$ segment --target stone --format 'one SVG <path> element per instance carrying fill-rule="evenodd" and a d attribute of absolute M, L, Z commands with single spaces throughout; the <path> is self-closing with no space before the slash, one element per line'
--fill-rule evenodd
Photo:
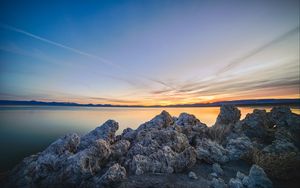
<path fill-rule="evenodd" d="M 127 174 L 126 173 L 126 169 L 117 163 L 116 163 L 107 170 L 104 175 L 103 175 L 99 178 L 95 178 L 94 182 L 96 183 L 94 184 L 100 186 L 98 185 L 108 186 L 112 184 L 113 183 L 119 182 L 125 179 L 126 179 Z"/>
<path fill-rule="evenodd" d="M 240 119 L 241 114 L 239 109 L 232 105 L 223 105 L 220 110 L 220 112 L 217 118 L 217 120 L 215 124 L 209 129 L 209 133 L 212 139 L 216 141 L 220 144 L 226 144 L 226 140 L 230 134 L 231 134 L 234 127 L 235 123 L 237 123 Z"/>
<path fill-rule="evenodd" d="M 121 136 L 122 138 L 127 140 L 132 141 L 134 140 L 136 136 L 136 132 L 132 129 L 131 128 L 127 128 L 125 129 L 124 129 Z"/>
<path fill-rule="evenodd" d="M 114 140 L 115 134 L 119 127 L 118 123 L 116 121 L 112 120 L 108 120 L 102 125 L 98 127 L 92 131 L 83 136 L 80 141 L 79 150 L 82 150 L 86 148 L 92 144 L 95 140 L 102 139 L 108 142 L 108 143 L 112 143 Z"/>
<path fill-rule="evenodd" d="M 203 138 L 205 139 L 199 139 L 195 142 L 197 142 L 196 148 L 197 158 L 198 160 L 202 160 L 206 162 L 211 164 L 214 163 L 223 163 L 228 162 L 229 158 L 228 157 L 228 150 L 224 149 L 222 146 L 215 142 L 209 139 Z"/>
<path fill-rule="evenodd" d="M 239 109 L 232 105 L 222 105 L 220 109 L 220 112 L 217 118 L 217 120 L 215 124 L 233 124 L 239 121 L 241 116 L 241 113 Z"/>
<path fill-rule="evenodd" d="M 251 141 L 248 137 L 244 136 L 233 139 L 230 139 L 227 144 L 226 146 L 226 150 L 228 150 L 229 155 L 228 155 L 230 160 L 238 160 L 247 155 L 249 155 L 253 148 L 253 145 Z"/>
<path fill-rule="evenodd" d="M 192 179 L 196 179 L 194 180 L 198 179 L 197 175 L 192 171 L 191 170 L 188 174 L 188 177 Z"/>
<path fill-rule="evenodd" d="M 236 178 L 242 180 L 243 180 L 243 179 L 246 175 L 245 174 L 240 172 L 239 170 L 236 175 Z"/>
<path fill-rule="evenodd" d="M 211 182 L 211 183 L 210 187 L 213 188 L 226 188 L 226 185 L 223 179 L 219 178 L 213 178 Z"/>
<path fill-rule="evenodd" d="M 174 123 L 174 121 L 170 114 L 167 112 L 163 110 L 160 114 L 156 116 L 151 120 L 139 126 L 137 130 L 135 131 L 139 131 L 145 129 L 160 129 L 165 128 L 169 126 Z"/>
<path fill-rule="evenodd" d="M 138 154 L 138 155 L 133 156 L 133 160 L 129 162 L 129 167 L 130 171 L 137 175 L 139 175 L 150 172 L 151 173 L 167 173 L 180 172 L 188 169 L 192 167 L 196 162 L 196 154 L 193 148 L 192 147 L 186 148 L 183 152 L 179 153 L 174 152 L 169 146 L 165 146 L 162 148 L 148 156 Z"/>
<path fill-rule="evenodd" d="M 229 188 L 244 188 L 244 187 L 240 179 L 237 179 L 231 178 L 229 182 Z"/>
<path fill-rule="evenodd" d="M 221 176 L 224 174 L 223 170 L 219 164 L 218 163 L 214 163 L 212 166 L 213 172 Z"/>
<path fill-rule="evenodd" d="M 269 144 L 273 140 L 273 136 L 272 132 L 269 131 L 269 128 L 273 127 L 273 125 L 266 111 L 264 110 L 259 110 L 255 109 L 252 114 L 247 114 L 244 120 L 241 121 L 241 127 L 242 131 L 247 137 L 251 139 L 251 141 L 257 141 L 264 144 Z"/>
<path fill-rule="evenodd" d="M 273 186 L 272 182 L 270 180 L 267 176 L 262 168 L 256 165 L 252 165 L 251 170 L 250 168 L 249 176 L 243 178 L 242 182 L 243 184 L 244 185 L 249 188 L 254 188 L 258 187 L 265 188 L 272 188 Z"/>
<path fill-rule="evenodd" d="M 275 139 L 272 144 L 268 145 L 262 149 L 260 150 L 254 150 L 253 155 L 253 161 L 257 164 L 264 168 L 265 171 L 272 177 L 278 178 L 281 179 L 287 179 L 285 180 L 296 178 L 300 178 L 298 171 L 300 167 L 300 153 L 297 147 L 292 143 L 286 140 L 282 139 Z"/>
<path fill-rule="evenodd" d="M 212 173 L 210 173 L 209 176 L 210 179 L 217 178 L 218 178 L 218 174 L 214 172 Z"/>
<path fill-rule="evenodd" d="M 120 140 L 118 141 L 112 145 L 111 144 L 110 150 L 111 148 L 111 156 L 113 160 L 117 160 L 118 159 L 124 155 L 126 155 L 127 151 L 128 151 L 130 146 L 130 142 L 127 140 Z"/>

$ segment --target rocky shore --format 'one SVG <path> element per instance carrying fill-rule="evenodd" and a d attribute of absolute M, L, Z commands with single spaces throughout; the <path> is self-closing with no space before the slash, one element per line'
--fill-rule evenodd
<path fill-rule="evenodd" d="M 40 153 L 27 157 L 8 174 L 1 182 L 2 187 L 118 187 L 122 188 L 141 187 L 184 187 L 241 188 L 298 187 L 300 180 L 300 174 L 298 170 L 300 166 L 300 116 L 295 114 L 287 107 L 275 107 L 269 112 L 262 110 L 254 110 L 252 114 L 247 114 L 244 119 L 240 120 L 241 113 L 239 109 L 231 105 L 222 106 L 215 124 L 209 128 L 192 114 L 183 113 L 178 117 L 172 117 L 168 112 L 163 111 L 151 120 L 141 125 L 135 130 L 129 128 L 125 129 L 121 135 L 114 135 L 120 126 L 116 121 L 110 120 L 85 135 L 69 134 L 57 140 Z"/>

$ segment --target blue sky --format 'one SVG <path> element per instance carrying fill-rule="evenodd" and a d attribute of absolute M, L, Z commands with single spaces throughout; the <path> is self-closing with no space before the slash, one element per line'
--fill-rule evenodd
<path fill-rule="evenodd" d="M 135 1 L 5 1 L 1 1 L 0 26 L 0 99 L 25 100 L 65 101 L 85 103 L 142 104 L 175 104 L 251 98 L 292 98 L 299 97 L 299 0 L 276 1 L 152 1 Z"/>

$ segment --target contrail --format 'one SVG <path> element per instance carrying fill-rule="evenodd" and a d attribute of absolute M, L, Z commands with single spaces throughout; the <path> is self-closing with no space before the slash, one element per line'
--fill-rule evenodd
<path fill-rule="evenodd" d="M 71 51 L 80 55 L 85 56 L 90 58 L 95 59 L 102 63 L 119 68 L 121 68 L 120 66 L 109 61 L 105 59 L 95 55 L 79 50 L 75 48 L 70 47 L 57 42 L 52 41 L 42 37 L 36 35 L 18 28 L 8 25 L 1 23 L 0 22 L 0 27 L 8 30 L 23 34 L 30 37 L 41 41 L 58 47 Z"/>
<path fill-rule="evenodd" d="M 0 27 L 4 29 L 16 32 L 30 37 L 37 40 L 56 46 L 70 51 L 86 57 L 98 60 L 100 62 L 128 72 L 132 74 L 132 72 L 128 69 L 125 68 L 127 67 L 122 67 L 119 65 L 111 62 L 105 59 L 100 57 L 93 54 L 88 53 L 75 48 L 70 47 L 60 43 L 44 38 L 26 31 L 12 26 L 6 24 L 0 23 Z M 153 82 L 158 83 L 165 86 L 170 88 L 175 89 L 164 82 L 157 80 L 149 78 L 146 76 L 134 73 L 136 76 L 141 77 L 148 80 Z"/>
<path fill-rule="evenodd" d="M 297 33 L 299 33 L 299 26 L 297 27 L 292 29 L 276 38 L 263 45 L 258 47 L 259 48 L 254 49 L 243 56 L 231 62 L 225 67 L 219 71 L 217 72 L 217 76 L 218 75 L 227 71 L 239 64 L 246 60 L 247 59 L 255 55 L 273 45 L 285 39 L 291 35 Z"/>

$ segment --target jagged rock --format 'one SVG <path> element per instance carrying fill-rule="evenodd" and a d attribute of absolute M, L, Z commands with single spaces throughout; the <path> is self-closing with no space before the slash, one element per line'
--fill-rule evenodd
<path fill-rule="evenodd" d="M 83 180 L 81 180 L 83 175 L 83 177 L 88 177 L 94 175 L 101 170 L 101 168 L 107 161 L 111 153 L 110 147 L 108 143 L 104 140 L 100 139 L 101 140 L 97 140 L 88 148 L 79 152 L 74 155 L 69 157 L 64 163 L 64 165 L 58 175 L 58 176 L 63 177 L 63 181 L 72 185 L 80 184 L 79 183 Z"/>
<path fill-rule="evenodd" d="M 205 138 L 203 139 L 199 139 L 196 141 L 197 143 L 196 147 L 197 159 L 202 160 L 203 160 L 208 163 L 224 163 L 228 161 L 229 160 L 228 155 L 228 151 L 222 147 L 222 146 L 215 142 L 211 140 Z"/>
<path fill-rule="evenodd" d="M 112 145 L 111 146 L 111 156 L 113 160 L 116 160 L 124 155 L 126 155 L 127 152 L 130 146 L 130 142 L 127 140 L 119 140 L 119 141 Z"/>
<path fill-rule="evenodd" d="M 234 127 L 234 124 L 238 122 L 240 118 L 241 114 L 239 109 L 232 105 L 223 105 L 220 110 L 220 112 L 217 118 L 217 120 L 215 124 L 210 128 L 209 132 L 212 139 L 215 140 L 221 144 L 225 144 L 228 137 L 231 134 Z"/>
<path fill-rule="evenodd" d="M 156 152 L 155 152 L 148 156 L 138 154 L 138 155 L 133 156 L 133 158 L 129 165 L 129 168 L 134 174 L 139 175 L 149 172 L 154 173 L 168 173 L 179 172 L 187 169 L 192 167 L 195 164 L 196 160 L 196 154 L 193 148 L 192 147 L 186 148 L 183 152 L 179 153 L 174 152 L 169 146 L 165 146 L 161 149 L 160 149 Z"/>
<path fill-rule="evenodd" d="M 280 107 L 275 107 L 271 109 L 270 115 L 272 123 L 276 125 L 277 130 L 275 134 L 276 139 L 288 139 L 288 141 L 293 143 L 293 144 L 299 148 L 300 148 L 300 116 L 297 114 L 293 114 L 289 108 L 287 107 L 282 106 Z"/>
<path fill-rule="evenodd" d="M 221 105 L 219 116 L 218 114 L 217 120 L 215 124 L 226 124 L 235 123 L 239 121 L 241 116 L 241 113 L 239 109 L 232 105 L 223 105 L 222 107 Z"/>
<path fill-rule="evenodd" d="M 189 143 L 188 140 L 185 135 L 174 130 L 168 129 L 159 130 L 155 129 L 151 129 L 153 130 L 145 130 L 139 131 L 137 136 L 135 142 L 129 151 L 129 156 L 133 156 L 139 154 L 148 156 L 164 146 L 168 146 L 172 148 L 175 152 L 182 152 L 185 148 L 189 147 Z"/>
<path fill-rule="evenodd" d="M 106 187 L 112 184 L 113 183 L 120 182 L 122 180 L 126 179 L 126 169 L 117 163 L 116 163 L 108 169 L 106 173 L 99 178 L 94 178 L 94 180 L 96 187 L 101 186 L 99 187 L 104 186 Z"/>
<path fill-rule="evenodd" d="M 175 127 L 177 131 L 182 133 L 185 134 L 189 141 L 191 143 L 196 136 L 201 137 L 206 137 L 208 131 L 208 127 L 194 116 L 194 115 L 186 113 L 181 113 L 175 122 Z"/>
<path fill-rule="evenodd" d="M 242 180 L 246 175 L 242 173 L 239 171 L 238 171 L 236 175 L 236 178 Z"/>
<path fill-rule="evenodd" d="M 257 141 L 262 143 L 265 144 L 270 144 L 273 139 L 273 131 L 269 130 L 269 129 L 273 127 L 273 125 L 266 111 L 264 110 L 259 110 L 255 109 L 252 114 L 247 114 L 244 120 L 241 121 L 241 128 L 243 133 L 253 141 Z"/>
<path fill-rule="evenodd" d="M 135 139 L 136 135 L 136 131 L 134 131 L 134 130 L 130 128 L 125 128 L 127 129 L 124 129 L 122 134 L 121 137 L 122 138 L 127 140 L 132 141 Z"/>
<path fill-rule="evenodd" d="M 188 174 L 188 177 L 192 179 L 196 179 L 194 180 L 198 179 L 197 175 L 192 171 L 191 170 Z"/>
<path fill-rule="evenodd" d="M 190 168 L 193 167 L 196 162 L 196 152 L 194 148 L 192 147 L 188 147 L 182 152 L 177 155 L 175 162 L 174 168 L 175 172 L 180 172 L 182 171 Z"/>
<path fill-rule="evenodd" d="M 171 125 L 174 121 L 170 114 L 168 112 L 164 111 L 163 111 L 158 115 L 156 116 L 151 120 L 139 126 L 137 130 L 135 131 L 139 132 L 140 130 L 149 129 L 158 129 L 165 128 Z"/>
<path fill-rule="evenodd" d="M 102 125 L 98 127 L 92 131 L 81 137 L 80 145 L 79 146 L 79 150 L 86 148 L 94 142 L 95 140 L 102 139 L 110 143 L 114 141 L 114 137 L 117 130 L 118 130 L 119 126 L 117 122 L 113 120 L 108 120 Z"/>
<path fill-rule="evenodd" d="M 214 163 L 212 166 L 213 172 L 221 176 L 224 174 L 223 170 L 219 164 L 218 163 Z"/>
<path fill-rule="evenodd" d="M 50 154 L 60 155 L 66 153 L 64 152 L 69 152 L 73 153 L 76 152 L 78 146 L 80 142 L 80 138 L 77 134 L 73 133 L 74 134 L 68 134 L 52 143 L 52 144 L 43 151 L 43 154 Z"/>
<path fill-rule="evenodd" d="M 216 178 L 218 178 L 218 174 L 214 172 L 212 173 L 210 173 L 208 177 L 211 179 Z"/>
<path fill-rule="evenodd" d="M 249 155 L 253 148 L 253 145 L 251 141 L 248 137 L 244 136 L 233 139 L 230 139 L 227 144 L 226 147 L 229 153 L 229 159 L 232 160 L 237 160 L 241 158 L 242 157 L 246 157 L 244 156 Z"/>
<path fill-rule="evenodd" d="M 231 178 L 229 182 L 229 188 L 244 188 L 244 187 L 241 180 L 239 179 L 237 179 Z"/>
<path fill-rule="evenodd" d="M 210 187 L 213 188 L 226 188 L 226 185 L 223 179 L 219 178 L 213 178 L 211 182 L 211 183 Z"/>
<path fill-rule="evenodd" d="M 297 177 L 299 178 L 298 170 L 300 167 L 300 155 L 299 150 L 295 147 L 293 143 L 289 142 L 286 140 L 275 140 L 272 144 L 267 146 L 261 150 L 255 150 L 253 154 L 253 161 L 257 164 L 264 168 L 265 170 L 270 176 L 283 179 L 289 179 Z"/>
<path fill-rule="evenodd" d="M 250 168 L 249 176 L 245 176 L 242 181 L 243 185 L 249 188 L 255 188 L 259 187 L 264 188 L 271 188 L 273 187 L 272 183 L 265 173 L 263 169 L 260 167 L 256 165 L 252 165 L 251 170 Z"/>

